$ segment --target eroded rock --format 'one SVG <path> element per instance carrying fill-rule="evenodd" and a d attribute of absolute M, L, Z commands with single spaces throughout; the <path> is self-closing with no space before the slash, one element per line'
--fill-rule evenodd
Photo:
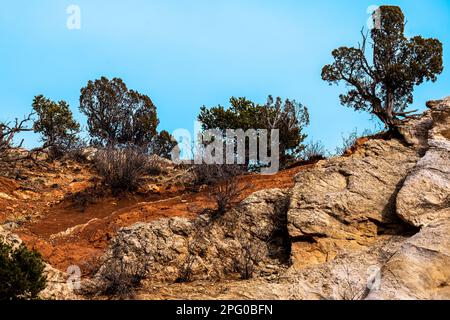
<path fill-rule="evenodd" d="M 383 266 L 380 290 L 375 291 L 369 294 L 368 299 L 450 299 L 450 219 L 440 219 L 433 222 L 422 228 L 420 232 L 407 240 L 389 261 Z"/>
<path fill-rule="evenodd" d="M 112 242 L 110 248 L 104 258 L 104 262 L 96 277 L 101 283 L 111 271 L 119 268 L 125 272 L 135 273 L 136 268 L 145 269 L 147 277 L 157 281 L 186 281 L 196 279 L 216 280 L 231 277 L 237 278 L 245 268 L 260 274 L 275 272 L 286 264 L 289 258 L 286 224 L 286 216 L 287 194 L 284 190 L 274 189 L 257 192 L 242 202 L 240 206 L 218 217 L 206 213 L 193 220 L 179 217 L 162 219 L 149 223 L 141 223 L 120 230 Z"/>
<path fill-rule="evenodd" d="M 420 159 L 410 175 L 408 176 L 397 197 L 397 213 L 402 219 L 415 226 L 424 226 L 436 219 L 450 217 L 450 99 L 433 104 L 431 112 L 433 123 L 432 129 L 428 132 L 428 142 L 429 148 L 426 152 L 424 157 Z"/>

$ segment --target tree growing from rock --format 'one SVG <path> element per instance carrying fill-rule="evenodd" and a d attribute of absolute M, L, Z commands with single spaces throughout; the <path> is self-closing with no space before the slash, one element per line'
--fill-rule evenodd
<path fill-rule="evenodd" d="M 81 89 L 80 104 L 80 111 L 87 116 L 88 130 L 93 144 L 97 146 L 110 147 L 124 145 L 132 145 L 147 148 L 156 134 L 156 129 L 159 122 L 155 106 L 149 97 L 133 90 L 129 90 L 123 81 L 119 78 L 114 78 L 111 80 L 104 77 L 94 81 L 89 81 L 86 87 Z"/>
<path fill-rule="evenodd" d="M 340 96 L 341 104 L 359 111 L 367 111 L 375 115 L 391 130 L 396 128 L 401 118 L 413 112 L 404 112 L 409 104 L 413 103 L 413 88 L 425 81 L 436 81 L 437 77 L 443 70 L 443 50 L 441 42 L 436 39 L 427 39 L 417 36 L 410 39 L 404 36 L 405 18 L 401 9 L 396 6 L 382 6 L 374 12 L 373 18 L 375 27 L 370 32 L 372 41 L 370 44 L 372 51 L 369 55 L 366 51 L 368 34 L 362 33 L 362 42 L 357 48 L 351 47 L 340 47 L 332 52 L 334 62 L 323 67 L 322 78 L 331 84 L 336 84 L 342 81 L 350 88 L 348 92 Z"/>
<path fill-rule="evenodd" d="M 67 102 L 63 101 L 55 102 L 41 95 L 37 95 L 33 101 L 32 106 L 37 116 L 33 126 L 34 132 L 41 134 L 44 143 L 43 148 L 48 148 L 52 157 L 57 157 L 63 154 L 65 150 L 67 150 L 74 146 L 78 139 L 77 136 L 80 126 L 74 119 Z"/>

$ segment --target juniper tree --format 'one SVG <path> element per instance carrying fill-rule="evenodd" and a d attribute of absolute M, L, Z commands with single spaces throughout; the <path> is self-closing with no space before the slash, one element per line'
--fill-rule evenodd
<path fill-rule="evenodd" d="M 167 131 L 166 130 L 162 130 L 153 138 L 150 149 L 151 153 L 155 154 L 159 156 L 167 159 L 171 159 L 171 153 L 172 151 L 177 145 L 178 144 L 174 137 Z"/>
<path fill-rule="evenodd" d="M 265 104 L 258 104 L 242 97 L 238 98 L 232 97 L 230 100 L 230 108 L 225 108 L 220 105 L 212 108 L 202 107 L 198 119 L 202 124 L 204 130 L 211 129 L 220 129 L 225 133 L 225 129 L 241 129 L 245 131 L 251 129 L 265 129 L 269 131 L 273 129 L 279 129 L 279 150 L 280 162 L 283 166 L 290 160 L 297 157 L 304 147 L 302 143 L 306 137 L 302 130 L 309 124 L 309 114 L 307 108 L 294 100 L 275 98 L 269 96 Z"/>
<path fill-rule="evenodd" d="M 366 50 L 368 33 L 361 32 L 363 40 L 358 47 L 340 47 L 332 52 L 334 63 L 324 66 L 322 73 L 322 79 L 332 84 L 336 84 L 341 81 L 345 82 L 349 88 L 348 92 L 340 96 L 341 104 L 359 111 L 367 111 L 375 115 L 390 129 L 394 129 L 401 118 L 415 111 L 405 112 L 409 104 L 413 103 L 413 88 L 425 81 L 436 81 L 437 77 L 443 70 L 443 50 L 441 42 L 436 39 L 426 39 L 420 36 L 416 36 L 409 39 L 404 35 L 405 23 L 405 18 L 400 8 L 396 6 L 382 6 L 373 13 L 374 27 L 370 33 L 372 41 L 370 45 L 372 51 L 370 55 Z"/>
<path fill-rule="evenodd" d="M 49 148 L 53 157 L 61 155 L 66 150 L 74 146 L 78 139 L 77 136 L 80 128 L 79 124 L 75 121 L 67 103 L 64 101 L 55 102 L 46 98 L 42 95 L 39 95 L 34 98 L 32 106 L 38 118 L 34 122 L 33 128 L 36 133 L 40 133 L 44 142 L 43 148 Z"/>
<path fill-rule="evenodd" d="M 35 251 L 29 251 L 22 243 L 19 247 L 14 248 L 10 245 L 0 240 L 0 300 L 25 299 L 32 299 L 37 298 L 39 292 L 45 289 L 47 278 L 44 272 L 45 266 L 39 253 Z"/>
<path fill-rule="evenodd" d="M 94 145 L 110 147 L 120 145 L 132 145 L 142 147 L 148 147 L 153 138 L 156 134 L 156 128 L 159 122 L 157 117 L 156 108 L 149 97 L 133 90 L 129 90 L 123 81 L 118 78 L 108 79 L 104 77 L 94 81 L 89 81 L 86 87 L 81 89 L 80 104 L 80 111 L 87 116 L 88 130 Z"/>

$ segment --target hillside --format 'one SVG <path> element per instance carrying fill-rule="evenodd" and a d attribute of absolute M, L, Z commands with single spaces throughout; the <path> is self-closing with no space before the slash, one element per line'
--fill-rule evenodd
<path fill-rule="evenodd" d="M 170 165 L 158 176 L 145 177 L 138 193 L 116 196 L 104 191 L 89 159 L 60 161 L 45 165 L 31 161 L 20 162 L 15 168 L 1 168 L 9 173 L 0 179 L 0 235 L 10 241 L 23 242 L 41 253 L 48 264 L 49 286 L 41 295 L 45 298 L 106 298 L 101 289 L 109 285 L 111 274 L 128 277 L 138 274 L 144 279 L 134 294 L 137 299 L 323 299 L 450 299 L 450 98 L 428 103 L 429 111 L 402 124 L 399 138 L 385 139 L 381 137 L 361 140 L 358 145 L 344 156 L 296 166 L 272 176 L 250 174 L 239 177 L 239 185 L 246 186 L 240 197 L 241 203 L 218 218 L 204 213 L 205 209 L 215 207 L 207 186 L 195 192 L 186 188 L 186 169 Z M 82 274 L 82 289 L 72 292 L 67 288 L 65 272 L 70 265 L 80 266 Z"/>

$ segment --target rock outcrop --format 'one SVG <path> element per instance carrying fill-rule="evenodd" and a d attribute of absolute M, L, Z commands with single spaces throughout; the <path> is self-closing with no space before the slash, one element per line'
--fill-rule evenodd
<path fill-rule="evenodd" d="M 204 214 L 193 220 L 178 217 L 158 220 L 152 223 L 141 223 L 121 230 L 112 242 L 110 248 L 104 258 L 104 262 L 96 276 L 100 283 L 112 272 L 119 273 L 132 274 L 144 269 L 147 275 L 156 281 L 181 282 L 202 279 L 217 280 L 229 277 L 248 276 L 252 274 L 269 274 L 275 272 L 289 260 L 288 234 L 286 228 L 286 216 L 287 194 L 282 190 L 274 189 L 258 192 L 247 198 L 236 208 L 220 216 Z"/>
<path fill-rule="evenodd" d="M 428 134 L 428 149 L 423 158 L 420 159 L 411 173 L 406 180 L 397 198 L 397 212 L 399 216 L 407 222 L 417 227 L 424 226 L 436 219 L 450 217 L 450 106 L 450 98 L 441 102 L 433 104 L 433 109 L 429 112 L 433 121 L 433 125 Z"/>
<path fill-rule="evenodd" d="M 295 178 L 295 186 L 290 190 L 266 190 L 255 193 L 219 219 L 205 214 L 193 220 L 185 218 L 170 218 L 122 229 L 113 241 L 96 278 L 100 283 L 109 270 L 132 270 L 137 264 L 145 268 L 150 288 L 160 283 L 166 284 L 149 296 L 148 290 L 140 297 L 151 298 L 169 298 L 310 299 L 425 299 L 450 298 L 450 98 L 429 103 L 430 109 L 420 117 L 406 121 L 399 129 L 404 139 L 367 139 L 346 156 L 321 161 L 312 168 L 300 172 Z M 246 268 L 251 268 L 254 278 L 249 281 L 236 281 Z M 201 281 L 202 293 L 195 289 L 195 283 L 173 284 L 177 281 Z M 207 281 L 223 279 L 220 286 Z"/>
<path fill-rule="evenodd" d="M 396 214 L 395 205 L 396 196 L 409 172 L 414 166 L 419 158 L 417 151 L 404 145 L 397 140 L 369 140 L 352 155 L 319 162 L 314 169 L 302 172 L 296 176 L 288 213 L 288 228 L 292 241 L 292 248 L 294 264 L 304 266 L 309 261 L 313 263 L 324 262 L 333 258 L 343 247 L 351 247 L 356 248 L 367 245 L 375 241 L 378 235 L 387 233 L 396 234 L 404 232 L 406 228 Z"/>
<path fill-rule="evenodd" d="M 404 242 L 398 251 L 383 265 L 380 289 L 371 292 L 367 299 L 450 299 L 450 219 L 439 219 L 432 222 L 422 228 L 420 232 Z"/>

